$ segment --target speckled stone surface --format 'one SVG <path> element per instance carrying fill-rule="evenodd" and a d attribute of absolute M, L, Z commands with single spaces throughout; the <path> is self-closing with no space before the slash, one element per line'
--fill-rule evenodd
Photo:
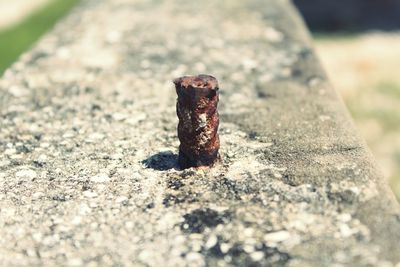
<path fill-rule="evenodd" d="M 399 208 L 363 142 L 358 136 L 341 101 L 331 87 L 315 56 L 304 26 L 291 4 L 283 0 L 222 0 L 198 1 L 90 0 L 84 2 L 5 73 L 0 83 L 0 266 L 390 266 L 399 266 L 400 216 Z M 211 169 L 179 169 L 176 162 L 178 143 L 176 132 L 177 118 L 175 112 L 176 95 L 172 80 L 181 75 L 207 73 L 218 78 L 220 86 L 220 131 L 222 163 Z"/>

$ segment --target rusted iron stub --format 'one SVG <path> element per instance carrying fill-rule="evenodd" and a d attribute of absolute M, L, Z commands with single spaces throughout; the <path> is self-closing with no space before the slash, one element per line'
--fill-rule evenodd
<path fill-rule="evenodd" d="M 212 166 L 218 158 L 218 152 L 220 145 L 218 133 L 219 119 L 217 108 L 219 97 L 219 92 L 218 81 L 213 76 L 207 75 L 199 75 L 195 76 L 186 76 L 178 78 L 173 81 L 175 85 L 178 97 L 177 102 L 177 114 L 179 119 L 178 130 L 178 135 L 180 142 L 178 163 L 182 169 L 193 167 L 208 166 Z"/>

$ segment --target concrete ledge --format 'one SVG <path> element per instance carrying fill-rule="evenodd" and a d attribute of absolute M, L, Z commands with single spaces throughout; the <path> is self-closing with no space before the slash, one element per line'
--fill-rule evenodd
<path fill-rule="evenodd" d="M 6 266 L 357 266 L 399 266 L 400 210 L 362 140 L 358 136 L 341 101 L 329 84 L 315 56 L 303 23 L 290 3 L 282 0 L 218 1 L 191 1 L 87 0 L 7 71 L 0 82 L 0 262 Z M 220 110 L 221 120 L 220 134 L 223 163 L 209 170 L 179 170 L 176 164 L 178 141 L 176 136 L 175 93 L 171 80 L 181 74 L 210 73 L 219 79 L 221 90 Z"/>

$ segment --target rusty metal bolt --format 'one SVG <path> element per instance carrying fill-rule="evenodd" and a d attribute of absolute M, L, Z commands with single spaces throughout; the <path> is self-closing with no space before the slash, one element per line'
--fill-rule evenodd
<path fill-rule="evenodd" d="M 173 81 L 175 85 L 178 97 L 177 102 L 177 115 L 179 119 L 178 130 L 178 136 L 180 141 L 178 163 L 182 169 L 193 167 L 208 166 L 212 166 L 218 159 L 218 152 L 220 145 L 218 133 L 219 119 L 217 108 L 219 97 L 219 92 L 218 81 L 213 76 L 207 75 L 199 75 L 195 76 L 186 76 L 178 78 Z"/>

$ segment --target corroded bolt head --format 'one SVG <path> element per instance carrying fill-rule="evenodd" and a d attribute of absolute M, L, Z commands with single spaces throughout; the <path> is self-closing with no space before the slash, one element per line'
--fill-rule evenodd
<path fill-rule="evenodd" d="M 178 96 L 177 103 L 177 114 L 179 119 L 178 130 L 178 135 L 180 142 L 178 162 L 181 168 L 197 167 L 204 166 L 211 166 L 218 160 L 218 152 L 220 145 L 218 133 L 219 119 L 217 108 L 219 97 L 219 89 L 217 80 L 211 75 L 203 75 L 181 77 L 174 80 L 176 91 Z"/>

